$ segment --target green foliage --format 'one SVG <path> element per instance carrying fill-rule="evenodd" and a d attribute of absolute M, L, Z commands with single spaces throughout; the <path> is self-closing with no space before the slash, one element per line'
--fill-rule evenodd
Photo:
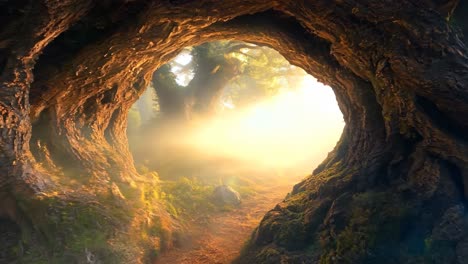
<path fill-rule="evenodd" d="M 275 236 L 275 241 L 279 241 L 277 243 L 282 246 L 289 250 L 294 250 L 299 249 L 303 246 L 304 240 L 306 236 L 305 227 L 301 216 L 296 219 L 293 219 L 281 224 Z"/>
<path fill-rule="evenodd" d="M 264 98 L 273 96 L 282 90 L 289 90 L 298 88 L 302 79 L 306 74 L 303 70 L 290 64 L 283 56 L 276 51 L 270 48 L 257 46 L 252 48 L 247 48 L 245 52 L 240 53 L 230 54 L 231 57 L 239 58 L 239 62 L 240 74 L 228 85 L 225 91 L 225 96 L 236 105 L 246 105 Z"/>
<path fill-rule="evenodd" d="M 167 72 L 164 77 L 157 80 L 164 83 L 160 85 L 171 87 L 180 87 L 176 83 L 177 75 L 186 76 L 181 79 L 186 79 L 187 76 L 208 75 L 200 79 L 208 80 L 214 73 L 211 69 L 218 69 L 214 72 L 222 71 L 226 68 L 234 69 L 235 78 L 229 78 L 224 82 L 219 82 L 220 88 L 224 89 L 222 100 L 233 102 L 236 106 L 246 105 L 264 98 L 272 96 L 276 94 L 281 90 L 295 89 L 299 87 L 303 78 L 307 75 L 303 70 L 290 64 L 280 53 L 268 47 L 264 47 L 237 41 L 217 41 L 206 43 L 185 49 L 183 53 L 187 54 L 189 51 L 192 56 L 192 61 L 186 65 L 181 65 L 173 60 L 158 70 L 160 72 Z M 192 91 L 187 94 L 195 93 L 201 87 L 189 86 Z M 231 76 L 227 72 L 226 77 Z"/>
<path fill-rule="evenodd" d="M 92 258 L 105 263 L 119 263 L 126 255 L 137 256 L 138 252 L 134 251 L 139 247 L 127 247 L 125 251 L 118 250 L 109 243 L 114 237 L 114 233 L 120 226 L 128 224 L 132 218 L 125 209 L 110 205 L 103 205 L 97 202 L 68 201 L 52 196 L 21 204 L 28 212 L 28 216 L 34 220 L 33 228 L 24 228 L 23 236 L 22 243 L 25 249 L 24 253 L 20 258 L 21 263 L 58 263 L 85 262 L 87 258 Z M 44 241 L 44 244 L 37 241 Z"/>
<path fill-rule="evenodd" d="M 18 250 L 18 257 L 21 263 L 90 263 L 88 259 L 93 259 L 98 263 L 128 263 L 141 262 L 148 263 L 155 257 L 167 241 L 164 241 L 169 231 L 161 217 L 158 192 L 159 184 L 158 174 L 149 173 L 139 181 L 128 184 L 119 182 L 118 187 L 124 198 L 117 197 L 112 193 L 104 192 L 96 194 L 89 192 L 75 193 L 71 196 L 55 193 L 51 193 L 34 200 L 18 200 L 18 207 L 25 214 L 24 218 L 31 221 L 24 221 L 21 245 L 24 250 Z"/>
<path fill-rule="evenodd" d="M 213 186 L 203 184 L 196 179 L 191 179 L 183 177 L 175 181 L 169 181 L 163 182 L 160 195 L 161 199 L 165 205 L 167 210 L 177 217 L 182 214 L 192 216 L 197 214 L 201 214 L 211 212 L 215 209 L 215 205 L 212 203 L 210 198 L 213 192 Z"/>
<path fill-rule="evenodd" d="M 155 184 L 139 184 L 138 190 L 142 191 L 142 194 L 128 193 L 128 190 L 122 189 L 124 196 L 132 195 L 132 197 L 141 196 L 140 200 L 150 205 L 156 203 L 161 203 L 172 216 L 177 217 L 182 221 L 187 219 L 220 211 L 230 211 L 235 208 L 232 206 L 215 204 L 212 198 L 213 191 L 216 186 L 220 184 L 218 178 L 213 178 L 205 177 L 203 181 L 196 177 L 173 177 L 173 179 L 160 180 L 158 175 L 155 171 L 143 174 L 145 179 L 153 178 L 157 180 Z M 256 194 L 255 183 L 247 179 L 236 177 L 226 177 L 225 182 L 227 184 L 237 191 L 244 198 L 248 197 Z M 143 171 L 149 170 L 144 165 L 139 169 Z M 138 191 L 133 189 L 133 192 Z M 137 198 L 131 198 L 134 200 Z"/>

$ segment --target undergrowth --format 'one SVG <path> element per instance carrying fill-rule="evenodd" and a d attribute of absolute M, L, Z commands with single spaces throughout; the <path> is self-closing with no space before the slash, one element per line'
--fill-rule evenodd
<path fill-rule="evenodd" d="M 79 189 L 73 180 L 69 186 L 64 185 L 68 180 L 62 179 L 58 192 L 45 193 L 32 199 L 17 199 L 17 211 L 21 212 L 21 234 L 17 246 L 9 249 L 17 258 L 19 263 L 97 263 L 151 263 L 163 251 L 172 247 L 174 242 L 173 231 L 183 232 L 185 222 L 200 216 L 208 216 L 209 214 L 232 209 L 226 206 L 216 205 L 212 199 L 212 193 L 216 186 L 215 182 L 203 182 L 196 178 L 183 177 L 172 180 L 161 180 L 156 172 L 146 171 L 130 183 L 112 182 L 107 187 L 97 186 L 93 189 Z M 250 182 L 237 181 L 233 188 L 239 188 L 242 196 L 254 195 L 254 190 Z"/>

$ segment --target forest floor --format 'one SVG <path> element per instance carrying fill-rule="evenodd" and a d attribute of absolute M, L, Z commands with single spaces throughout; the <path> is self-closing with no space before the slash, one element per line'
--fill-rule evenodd
<path fill-rule="evenodd" d="M 191 237 L 191 242 L 181 248 L 174 249 L 162 255 L 155 264 L 223 264 L 230 263 L 240 252 L 244 244 L 249 238 L 256 226 L 258 225 L 265 213 L 274 208 L 277 203 L 281 202 L 292 189 L 294 181 L 273 181 L 271 185 L 258 187 L 256 194 L 244 199 L 239 207 L 229 211 L 217 213 L 211 216 L 207 219 L 199 219 L 191 223 L 188 236 Z"/>

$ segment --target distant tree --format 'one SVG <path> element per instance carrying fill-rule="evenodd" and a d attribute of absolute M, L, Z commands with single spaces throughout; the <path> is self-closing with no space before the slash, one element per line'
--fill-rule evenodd
<path fill-rule="evenodd" d="M 245 52 L 230 54 L 230 56 L 240 57 L 242 63 L 241 68 L 241 72 L 230 84 L 225 94 L 230 98 L 234 105 L 240 106 L 252 103 L 263 98 L 272 96 L 283 90 L 290 90 L 299 87 L 303 77 L 305 76 L 305 72 L 301 69 L 292 65 L 276 51 L 267 47 L 259 47 L 255 49 L 248 48 Z"/>
<path fill-rule="evenodd" d="M 218 109 L 222 100 L 230 101 L 235 105 L 245 105 L 265 97 L 272 96 L 282 89 L 293 89 L 299 86 L 300 81 L 305 74 L 303 70 L 293 66 L 278 53 L 272 49 L 242 42 L 232 41 L 210 42 L 191 48 L 190 53 L 193 59 L 188 63 L 183 65 L 175 61 L 170 62 L 156 71 L 153 76 L 153 86 L 158 96 L 161 113 L 166 117 L 175 118 L 189 118 L 194 115 L 200 115 L 213 113 Z M 177 80 L 178 76 L 194 76 L 186 86 L 179 84 Z"/>
<path fill-rule="evenodd" d="M 179 65 L 179 73 L 188 74 L 193 72 L 193 78 L 185 87 L 177 83 L 177 77 L 172 69 L 176 63 L 166 64 L 156 71 L 153 76 L 153 85 L 158 96 L 161 114 L 171 117 L 189 118 L 192 114 L 199 114 L 210 113 L 216 110 L 216 107 L 222 94 L 222 89 L 233 79 L 239 74 L 240 61 L 237 58 L 225 56 L 231 52 L 247 45 L 230 42 L 210 42 L 192 48 L 191 52 L 192 58 L 191 62 L 186 65 Z"/>

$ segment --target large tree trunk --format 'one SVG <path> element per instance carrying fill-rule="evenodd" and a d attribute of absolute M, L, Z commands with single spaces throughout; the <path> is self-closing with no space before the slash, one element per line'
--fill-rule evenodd
<path fill-rule="evenodd" d="M 89 1 L 83 1 L 79 3 L 59 3 L 51 4 L 47 1 L 36 1 L 32 4 L 25 1 L 18 1 L 14 3 L 0 3 L 0 13 L 2 28 L 0 32 L 0 154 L 0 197 L 6 193 L 41 191 L 44 187 L 44 178 L 34 169 L 36 166 L 29 150 L 29 143 L 31 132 L 29 94 L 30 84 L 33 80 L 32 70 L 36 59 L 44 47 L 76 21 L 89 9 Z"/>
<path fill-rule="evenodd" d="M 154 73 L 152 81 L 157 94 L 161 113 L 166 117 L 172 119 L 183 119 L 188 120 L 194 115 L 204 115 L 213 114 L 217 110 L 219 106 L 223 88 L 238 74 L 237 64 L 226 59 L 224 55 L 228 54 L 228 50 L 211 51 L 216 54 L 210 54 L 210 50 L 214 48 L 210 43 L 205 43 L 193 48 L 192 54 L 192 61 L 190 65 L 193 65 L 194 71 L 194 77 L 185 88 L 176 82 L 176 75 L 170 71 L 170 65 L 163 66 Z"/>
<path fill-rule="evenodd" d="M 189 110 L 188 104 L 187 91 L 186 93 L 188 87 L 182 87 L 176 82 L 176 78 L 175 74 L 170 71 L 170 65 L 165 65 L 154 72 L 152 80 L 152 84 L 156 92 L 160 111 L 164 118 L 180 120 L 186 119 L 188 114 L 187 111 Z"/>
<path fill-rule="evenodd" d="M 1 107 L 0 140 L 0 183 L 3 187 L 20 181 L 27 187 L 35 186 L 41 176 L 32 170 L 34 160 L 29 153 L 28 141 L 31 135 L 30 115 L 34 124 L 32 128 L 33 144 L 44 142 L 54 164 L 97 176 L 101 179 L 116 178 L 123 180 L 135 173 L 125 137 L 126 112 L 141 93 L 157 68 L 175 56 L 181 48 L 216 39 L 237 39 L 273 47 L 291 61 L 333 88 L 346 122 L 342 138 L 334 150 L 312 175 L 296 186 L 290 196 L 266 215 L 239 259 L 240 263 L 363 263 L 465 263 L 468 253 L 466 202 L 468 191 L 468 52 L 458 32 L 446 18 L 458 1 L 419 1 L 349 0 L 271 1 L 249 0 L 221 1 L 103 1 L 87 13 L 84 1 L 68 1 L 64 4 L 48 1 L 35 1 L 25 5 L 36 10 L 30 14 L 11 3 L 6 4 L 19 13 L 4 17 L 9 30 L 0 32 Z M 35 80 L 30 88 L 34 58 L 44 49 L 34 71 Z M 34 150 L 36 158 L 44 157 Z M 64 31 L 77 19 L 72 28 Z"/>
<path fill-rule="evenodd" d="M 239 65 L 234 61 L 230 61 L 224 57 L 230 52 L 227 50 L 219 52 L 219 55 L 210 57 L 209 53 L 211 48 L 209 43 L 205 43 L 194 48 L 194 57 L 193 59 L 197 64 L 194 77 L 189 85 L 190 89 L 189 94 L 192 106 L 192 112 L 202 115 L 212 114 L 215 113 L 219 106 L 223 88 L 234 78 L 239 74 L 237 67 Z"/>

